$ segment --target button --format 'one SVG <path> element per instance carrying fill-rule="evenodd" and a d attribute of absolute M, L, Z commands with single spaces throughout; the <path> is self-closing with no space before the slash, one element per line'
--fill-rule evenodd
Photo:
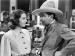
<path fill-rule="evenodd" d="M 25 49 L 27 49 L 26 47 Z"/>
<path fill-rule="evenodd" d="M 24 38 L 23 36 L 22 38 Z"/>
<path fill-rule="evenodd" d="M 23 42 L 23 44 L 26 44 L 26 42 Z"/>

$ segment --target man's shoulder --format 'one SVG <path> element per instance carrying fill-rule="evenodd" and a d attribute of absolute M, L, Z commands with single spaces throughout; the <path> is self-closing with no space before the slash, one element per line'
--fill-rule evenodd
<path fill-rule="evenodd" d="M 59 24 L 58 23 L 57 28 L 61 28 L 61 29 L 65 28 L 69 28 L 67 24 Z"/>
<path fill-rule="evenodd" d="M 64 27 L 69 27 L 67 26 L 69 25 L 65 24 L 58 23 L 59 26 Z"/>

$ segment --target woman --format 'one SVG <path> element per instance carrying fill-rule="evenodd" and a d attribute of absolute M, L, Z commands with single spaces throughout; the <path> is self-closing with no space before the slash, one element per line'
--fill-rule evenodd
<path fill-rule="evenodd" d="M 10 26 L 10 30 L 3 35 L 1 42 L 1 56 L 24 56 L 29 54 L 31 50 L 31 40 L 30 35 L 28 30 L 22 28 L 26 26 L 25 25 L 27 21 L 26 17 L 27 17 L 25 12 L 21 10 L 16 10 L 12 13 L 11 20 L 12 25 Z"/>

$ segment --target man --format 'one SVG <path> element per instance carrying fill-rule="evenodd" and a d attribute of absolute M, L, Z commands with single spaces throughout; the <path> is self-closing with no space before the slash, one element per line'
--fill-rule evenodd
<path fill-rule="evenodd" d="M 68 25 L 66 25 L 61 22 L 63 17 L 63 12 L 56 8 L 54 2 L 52 1 L 45 1 L 41 6 L 40 8 L 33 11 L 32 14 L 38 16 L 39 15 L 44 26 L 45 25 L 46 26 L 45 31 L 46 29 L 45 38 L 43 42 L 43 46 L 44 44 L 42 52 L 42 56 L 52 56 L 54 55 L 57 56 L 55 55 L 60 56 L 66 56 L 70 55 L 75 52 L 75 33 L 71 31 L 70 30 L 67 26 Z M 66 46 L 65 46 L 59 51 L 56 50 L 59 48 L 59 44 L 61 44 L 61 39 L 64 39 L 68 41 Z"/>

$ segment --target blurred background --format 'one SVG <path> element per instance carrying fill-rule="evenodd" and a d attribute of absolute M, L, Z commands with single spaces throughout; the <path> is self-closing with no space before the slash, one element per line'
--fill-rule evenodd
<path fill-rule="evenodd" d="M 40 8 L 40 7 L 44 1 L 47 1 L 45 0 L 0 0 L 0 32 L 1 32 L 0 35 L 0 36 L 3 36 L 1 34 L 3 34 L 3 32 L 5 32 L 9 30 L 7 24 L 8 26 L 8 21 L 10 26 L 11 23 L 9 21 L 8 15 L 10 15 L 8 14 L 13 12 L 13 10 L 20 9 L 24 10 L 24 11 L 28 12 L 28 18 L 27 23 L 27 27 L 32 27 L 33 24 L 31 24 L 31 21 L 34 19 L 32 15 L 31 16 L 32 11 L 38 8 Z M 63 10 L 64 15 L 63 22 L 68 25 L 68 26 L 71 30 L 75 31 L 75 0 L 54 0 L 57 8 L 61 10 L 62 12 Z M 6 19 L 4 19 L 5 16 Z M 1 41 L 1 37 L 0 37 L 0 38 Z M 61 19 L 60 21 L 62 21 Z M 3 17 L 3 15 L 4 15 L 4 16 Z"/>
<path fill-rule="evenodd" d="M 45 0 L 0 0 L 0 12 L 4 11 L 8 11 L 11 12 L 16 9 L 21 9 L 26 11 L 30 13 L 35 9 L 39 8 L 44 1 L 47 1 Z M 54 0 L 58 9 L 61 9 L 59 10 L 63 11 L 64 15 L 64 23 L 66 23 L 70 28 L 70 19 L 72 15 L 72 10 L 75 9 L 75 3 L 74 5 L 75 1 L 75 0 Z M 32 20 L 31 18 L 30 20 Z M 61 21 L 62 21 L 62 20 L 61 19 Z"/>

